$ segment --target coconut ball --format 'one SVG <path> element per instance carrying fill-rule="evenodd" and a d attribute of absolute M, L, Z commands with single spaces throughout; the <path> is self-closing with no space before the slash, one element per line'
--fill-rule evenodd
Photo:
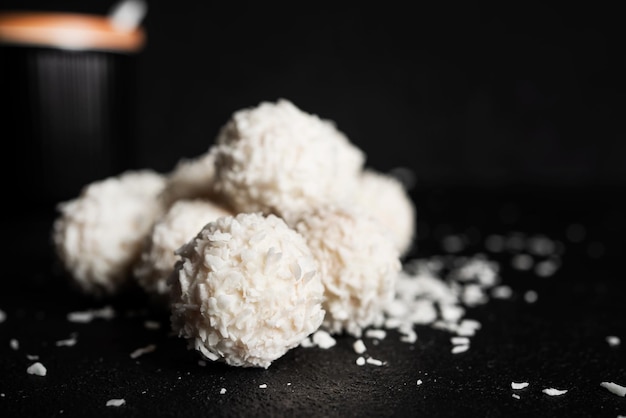
<path fill-rule="evenodd" d="M 262 102 L 258 106 L 237 111 L 220 130 L 214 145 L 216 164 L 215 186 L 236 212 L 254 212 L 273 213 L 284 217 L 289 213 L 297 213 L 327 201 L 335 201 L 342 198 L 354 188 L 365 161 L 365 153 L 355 146 L 332 122 L 301 110 L 288 100 L 282 99 L 275 102 Z"/>
<path fill-rule="evenodd" d="M 162 215 L 164 210 L 157 196 L 163 189 L 166 180 L 162 175 L 150 170 L 129 171 L 89 184 L 82 189 L 80 195 L 74 199 L 60 203 L 57 208 L 59 213 L 53 224 L 52 233 L 52 240 L 57 258 L 74 283 L 84 292 L 98 296 L 114 294 L 127 284 L 132 276 L 132 267 L 140 255 L 143 243 L 154 223 Z"/>
<path fill-rule="evenodd" d="M 330 205 L 313 209 L 301 217 L 295 227 L 305 238 L 320 266 L 322 279 L 325 289 L 323 309 L 327 312 L 322 326 L 333 334 L 346 333 L 359 338 L 364 329 L 370 326 L 382 326 L 384 319 L 384 309 L 394 296 L 395 282 L 401 269 L 399 253 L 394 242 L 377 221 L 359 209 Z"/>
<path fill-rule="evenodd" d="M 407 254 L 412 247 L 415 235 L 416 225 L 416 210 L 413 202 L 403 184 L 395 177 L 370 169 L 365 169 L 361 175 L 359 185 L 355 191 L 355 202 L 371 216 L 380 222 L 390 233 L 401 256 Z"/>
<path fill-rule="evenodd" d="M 167 175 L 165 187 L 160 196 L 165 206 L 170 207 L 176 200 L 201 198 L 208 199 L 213 198 L 213 182 L 215 174 L 215 159 L 213 154 L 208 151 L 194 158 L 184 158 L 179 160 L 173 170 Z"/>
<path fill-rule="evenodd" d="M 174 253 L 177 249 L 194 237 L 202 228 L 206 224 L 222 216 L 232 215 L 229 211 L 209 200 L 195 199 L 191 200 L 176 200 L 163 217 L 156 221 L 144 244 L 140 259 L 134 268 L 134 274 L 140 286 L 151 295 L 166 296 L 169 291 L 167 280 L 174 268 L 176 261 L 180 258 Z"/>
<path fill-rule="evenodd" d="M 277 216 L 258 213 L 241 213 L 235 216 L 222 217 L 204 226 L 197 236 L 180 248 L 177 254 L 181 257 L 171 277 L 171 322 L 174 332 L 188 340 L 189 348 L 196 350 L 209 360 L 222 361 L 235 366 L 268 368 L 272 362 L 294 347 L 319 328 L 324 316 L 322 305 L 324 290 L 315 259 L 303 237 Z"/>

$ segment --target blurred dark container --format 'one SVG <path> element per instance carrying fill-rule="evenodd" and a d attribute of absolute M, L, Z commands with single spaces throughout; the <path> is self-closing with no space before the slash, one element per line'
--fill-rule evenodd
<path fill-rule="evenodd" d="M 4 177 L 13 202 L 23 203 L 24 207 L 40 206 L 49 208 L 61 201 L 76 197 L 84 185 L 131 168 L 136 160 L 135 115 L 136 108 L 135 76 L 135 56 L 144 44 L 145 36 L 141 28 L 126 32 L 115 30 L 105 16 L 64 13 L 0 12 L 0 84 L 1 100 L 5 109 L 0 116 L 2 143 L 8 148 L 10 163 L 3 166 Z"/>

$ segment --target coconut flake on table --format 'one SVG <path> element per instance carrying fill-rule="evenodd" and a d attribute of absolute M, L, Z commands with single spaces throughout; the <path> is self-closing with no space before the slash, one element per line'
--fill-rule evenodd
<path fill-rule="evenodd" d="M 511 382 L 511 388 L 515 390 L 518 390 L 523 389 L 529 386 L 529 383 L 527 382 Z"/>
<path fill-rule="evenodd" d="M 175 251 L 192 238 L 209 222 L 223 216 L 233 215 L 230 211 L 211 201 L 202 199 L 194 199 L 192 200 L 179 200 L 174 202 L 163 216 L 156 221 L 144 242 L 142 251 L 139 259 L 133 268 L 134 276 L 142 289 L 159 300 L 166 304 L 169 290 L 168 285 L 168 277 L 173 272 L 175 264 L 179 259 Z"/>
<path fill-rule="evenodd" d="M 106 405 L 108 407 L 119 407 L 125 405 L 126 403 L 125 399 L 121 398 L 119 399 L 111 399 L 107 400 Z"/>
<path fill-rule="evenodd" d="M 360 356 L 356 359 L 356 363 L 358 366 L 362 366 L 366 364 L 366 360 L 365 357 L 361 356 Z"/>
<path fill-rule="evenodd" d="M 73 346 L 77 343 L 77 339 L 75 334 L 73 334 L 70 338 L 56 341 L 55 344 L 58 347 L 65 346 L 69 347 Z"/>
<path fill-rule="evenodd" d="M 207 359 L 213 361 L 223 361 L 233 366 L 269 368 L 272 362 L 303 342 L 308 336 L 319 329 L 325 313 L 322 307 L 324 292 L 317 261 L 302 236 L 292 229 L 280 217 L 258 213 L 241 213 L 235 216 L 226 216 L 209 223 L 191 240 L 177 251 L 181 257 L 171 278 L 171 322 L 173 331 L 186 340 L 189 348 L 197 351 Z"/>
<path fill-rule="evenodd" d="M 530 304 L 535 303 L 538 299 L 538 294 L 536 291 L 532 290 L 529 290 L 525 292 L 523 297 L 524 297 L 525 302 Z"/>
<path fill-rule="evenodd" d="M 39 362 L 36 362 L 32 364 L 27 368 L 27 373 L 33 375 L 42 376 L 46 376 L 47 372 L 46 368 L 43 364 Z"/>
<path fill-rule="evenodd" d="M 470 339 L 466 337 L 452 337 L 451 339 L 451 343 L 454 345 L 469 345 L 470 341 Z"/>
<path fill-rule="evenodd" d="M 516 394 L 512 394 L 512 397 L 519 400 L 520 399 L 521 399 L 520 395 Z"/>
<path fill-rule="evenodd" d="M 542 390 L 543 393 L 548 395 L 551 396 L 559 396 L 564 394 L 568 392 L 568 390 L 562 390 L 554 388 L 546 388 Z"/>
<path fill-rule="evenodd" d="M 385 306 L 393 299 L 395 282 L 402 267 L 399 253 L 393 242 L 383 229 L 379 223 L 358 208 L 349 208 L 339 205 L 323 205 L 304 213 L 295 224 L 295 228 L 305 239 L 307 244 L 320 267 L 321 279 L 324 286 L 324 299 L 323 306 L 326 313 L 322 326 L 332 334 L 346 333 L 359 339 L 366 328 L 383 326 L 385 318 L 384 314 Z"/>
<path fill-rule="evenodd" d="M 327 331 L 323 330 L 318 330 L 312 334 L 311 339 L 314 345 L 323 349 L 327 349 L 332 347 L 336 345 L 336 341 Z"/>
<path fill-rule="evenodd" d="M 385 363 L 381 360 L 370 357 L 369 357 L 365 360 L 367 364 L 378 366 L 383 366 L 384 364 Z"/>
<path fill-rule="evenodd" d="M 135 359 L 145 354 L 151 353 L 155 351 L 156 349 L 156 345 L 152 344 L 150 344 L 144 347 L 138 348 L 131 352 L 130 355 L 131 358 Z"/>
<path fill-rule="evenodd" d="M 626 397 L 626 387 L 612 382 L 601 382 L 600 386 L 606 389 L 617 396 Z"/>
<path fill-rule="evenodd" d="M 453 346 L 451 350 L 452 354 L 459 354 L 465 352 L 470 348 L 469 344 L 463 344 L 461 345 L 457 345 Z"/>
<path fill-rule="evenodd" d="M 19 341 L 16 339 L 10 339 L 9 344 L 12 349 L 16 351 L 19 350 Z"/>
<path fill-rule="evenodd" d="M 132 267 L 140 255 L 143 242 L 153 224 L 162 214 L 164 210 L 157 197 L 166 182 L 163 175 L 150 170 L 125 171 L 118 175 L 87 184 L 76 198 L 57 204 L 58 214 L 53 224 L 52 233 L 52 240 L 56 258 L 73 285 L 85 293 L 96 296 L 113 295 L 129 285 Z"/>
<path fill-rule="evenodd" d="M 220 390 L 220 394 L 225 394 L 227 392 L 226 388 L 221 388 Z"/>
<path fill-rule="evenodd" d="M 616 347 L 620 345 L 621 344 L 621 340 L 619 337 L 612 335 L 606 337 L 606 340 L 609 346 L 614 347 Z"/>
<path fill-rule="evenodd" d="M 102 319 L 109 320 L 115 317 L 115 311 L 112 306 L 108 305 L 101 308 L 83 311 L 77 311 L 68 313 L 67 316 L 68 321 L 78 323 L 86 323 L 90 322 L 95 319 Z"/>
<path fill-rule="evenodd" d="M 353 343 L 353 350 L 354 350 L 356 354 L 361 354 L 365 353 L 367 349 L 363 341 L 364 340 L 358 339 Z"/>
<path fill-rule="evenodd" d="M 290 100 L 280 99 L 275 102 L 261 102 L 256 106 L 243 109 L 233 113 L 228 121 L 220 129 L 211 151 L 215 156 L 215 189 L 235 212 L 261 212 L 265 214 L 273 213 L 281 216 L 291 225 L 291 219 L 298 214 L 311 208 L 327 202 L 342 201 L 355 192 L 365 161 L 365 153 L 351 142 L 347 136 L 337 128 L 335 123 L 299 109 Z"/>

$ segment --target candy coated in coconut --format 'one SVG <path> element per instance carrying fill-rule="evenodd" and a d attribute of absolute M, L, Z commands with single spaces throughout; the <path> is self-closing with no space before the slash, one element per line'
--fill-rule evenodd
<path fill-rule="evenodd" d="M 301 110 L 288 100 L 281 99 L 276 102 L 263 102 L 257 106 L 235 112 L 230 119 L 220 130 L 214 146 L 216 165 L 215 187 L 236 212 L 254 212 L 273 213 L 284 217 L 288 214 L 297 213 L 325 202 L 332 202 L 344 198 L 356 185 L 365 160 L 365 154 L 348 139 L 332 122 Z"/>
<path fill-rule="evenodd" d="M 309 335 L 318 329 L 325 315 L 321 305 L 324 291 L 315 260 L 303 237 L 277 216 L 258 213 L 242 213 L 235 216 L 222 217 L 208 224 L 189 242 L 178 251 L 181 258 L 171 277 L 171 322 L 173 331 L 188 341 L 189 348 L 196 350 L 209 360 L 222 361 L 234 366 L 267 368 L 290 349 L 297 346 Z"/>
<path fill-rule="evenodd" d="M 191 239 L 208 223 L 222 216 L 229 216 L 231 212 L 209 200 L 202 199 L 176 200 L 163 216 L 157 220 L 145 241 L 140 259 L 134 269 L 135 277 L 142 288 L 151 295 L 167 295 L 169 291 L 167 280 L 179 258 L 175 253 L 180 247 Z"/>
<path fill-rule="evenodd" d="M 389 234 L 385 232 L 380 223 L 358 208 L 335 205 L 328 205 L 312 209 L 307 213 L 303 213 L 295 227 L 305 238 L 320 266 L 325 299 L 323 306 L 327 313 L 322 326 L 334 334 L 346 333 L 359 338 L 364 329 L 371 326 L 381 326 L 384 320 L 384 308 L 394 296 L 395 282 L 401 269 L 399 252 Z"/>
<path fill-rule="evenodd" d="M 81 291 L 96 296 L 111 295 L 123 288 L 132 280 L 132 267 L 140 255 L 143 243 L 154 223 L 163 213 L 164 209 L 160 203 L 158 196 L 163 189 L 166 180 L 162 175 L 150 170 L 129 171 L 86 185 L 78 197 L 59 204 L 57 208 L 59 213 L 53 224 L 52 237 L 55 253 L 65 271 Z"/>
<path fill-rule="evenodd" d="M 370 169 L 365 169 L 361 175 L 359 185 L 355 190 L 355 203 L 383 225 L 389 232 L 402 257 L 410 251 L 414 242 L 416 225 L 416 210 L 413 202 L 404 185 L 395 177 Z"/>
<path fill-rule="evenodd" d="M 187 200 L 200 198 L 207 199 L 211 199 L 214 197 L 213 184 L 215 173 L 215 159 L 212 152 L 208 151 L 194 158 L 184 158 L 179 160 L 173 170 L 167 174 L 165 187 L 160 196 L 165 207 L 169 207 L 175 202 L 183 199 Z"/>

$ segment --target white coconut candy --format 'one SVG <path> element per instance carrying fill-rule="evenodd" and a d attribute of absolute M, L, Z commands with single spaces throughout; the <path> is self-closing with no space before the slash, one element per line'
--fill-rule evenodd
<path fill-rule="evenodd" d="M 132 267 L 140 255 L 143 242 L 155 221 L 163 214 L 163 208 L 157 197 L 163 188 L 166 181 L 162 175 L 150 170 L 126 171 L 119 175 L 88 184 L 75 199 L 60 203 L 58 207 L 59 214 L 54 222 L 52 235 L 55 251 L 62 265 L 78 288 L 86 293 L 97 296 L 116 293 L 132 280 Z"/>
<path fill-rule="evenodd" d="M 211 151 L 215 154 L 216 169 L 214 185 L 219 194 L 224 197 L 235 212 L 260 212 L 278 214 L 289 221 L 300 212 L 324 202 L 341 200 L 354 191 L 365 162 L 365 153 L 355 146 L 332 122 L 301 110 L 288 100 L 281 99 L 275 102 L 263 102 L 256 106 L 236 111 L 220 130 Z"/>
<path fill-rule="evenodd" d="M 355 192 L 355 203 L 360 206 L 371 216 L 380 222 L 390 234 L 401 256 L 407 254 L 412 248 L 416 231 L 416 218 L 417 214 L 415 206 L 403 184 L 396 177 L 367 168 L 360 176 L 360 180 Z"/>
<path fill-rule="evenodd" d="M 208 151 L 194 158 L 184 158 L 178 161 L 173 170 L 167 174 L 165 186 L 159 196 L 164 206 L 168 208 L 174 203 L 179 200 L 185 200 L 204 199 L 211 200 L 215 198 L 213 187 L 213 183 L 215 175 L 215 158 L 210 149 Z"/>
<path fill-rule="evenodd" d="M 149 294 L 165 300 L 168 293 L 168 278 L 174 269 L 175 263 L 180 259 L 174 252 L 192 238 L 208 223 L 222 216 L 228 216 L 232 213 L 219 205 L 209 200 L 199 199 L 179 200 L 173 203 L 164 216 L 157 220 L 144 243 L 142 252 L 139 260 L 134 267 L 133 271 L 139 285 Z"/>
<path fill-rule="evenodd" d="M 171 277 L 171 322 L 173 331 L 187 340 L 190 349 L 195 349 L 210 361 L 223 361 L 232 366 L 268 368 L 272 362 L 300 343 L 319 328 L 324 318 L 322 306 L 324 291 L 317 263 L 304 238 L 277 216 L 258 213 L 242 213 L 235 216 L 222 217 L 204 226 L 198 235 L 178 250 L 181 259 Z"/>
<path fill-rule="evenodd" d="M 303 215 L 300 221 L 296 223 L 296 228 L 305 238 L 320 266 L 322 279 L 325 289 L 324 308 L 326 312 L 323 327 L 333 334 L 346 333 L 359 338 L 365 328 L 382 326 L 384 322 L 384 309 L 394 296 L 395 282 L 402 267 L 398 250 L 391 239 L 381 228 L 380 224 L 362 211 L 334 205 L 328 205 L 313 209 Z"/>

